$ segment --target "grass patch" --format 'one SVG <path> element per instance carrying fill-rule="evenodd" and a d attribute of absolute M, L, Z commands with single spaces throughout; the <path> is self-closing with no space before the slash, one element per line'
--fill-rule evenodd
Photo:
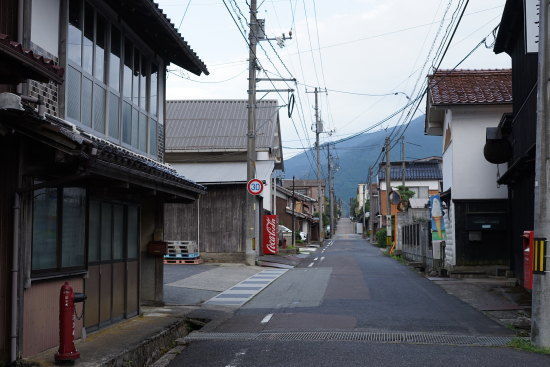
<path fill-rule="evenodd" d="M 550 348 L 544 348 L 538 347 L 532 344 L 529 340 L 522 338 L 514 338 L 508 345 L 509 347 L 535 353 L 544 354 L 549 354 L 550 356 Z"/>

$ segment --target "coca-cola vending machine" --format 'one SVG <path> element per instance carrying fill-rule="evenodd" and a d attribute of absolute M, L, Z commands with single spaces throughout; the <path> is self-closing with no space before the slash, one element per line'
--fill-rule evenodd
<path fill-rule="evenodd" d="M 263 239 L 262 246 L 263 254 L 278 254 L 278 215 L 263 215 L 262 219 L 263 233 Z"/>

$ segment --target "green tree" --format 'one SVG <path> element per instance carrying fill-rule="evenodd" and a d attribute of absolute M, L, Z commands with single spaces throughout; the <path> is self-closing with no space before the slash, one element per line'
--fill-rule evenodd
<path fill-rule="evenodd" d="M 397 188 L 402 201 L 407 201 L 411 199 L 415 194 L 415 192 L 411 190 L 406 186 L 402 185 L 399 185 Z"/>

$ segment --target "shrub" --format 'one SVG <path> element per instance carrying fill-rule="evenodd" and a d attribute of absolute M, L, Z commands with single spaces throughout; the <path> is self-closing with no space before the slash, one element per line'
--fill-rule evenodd
<path fill-rule="evenodd" d="M 382 228 L 376 232 L 376 241 L 378 246 L 381 247 L 385 247 L 386 245 L 386 239 L 387 233 L 386 228 Z"/>

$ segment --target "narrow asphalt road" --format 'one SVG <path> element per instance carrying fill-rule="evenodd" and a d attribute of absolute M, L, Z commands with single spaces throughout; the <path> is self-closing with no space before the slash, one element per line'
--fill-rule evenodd
<path fill-rule="evenodd" d="M 445 291 L 413 270 L 381 254 L 380 250 L 352 233 L 352 223 L 347 219 L 341 219 L 335 238 L 297 267 L 287 272 L 227 319 L 203 330 L 197 340 L 192 340 L 187 348 L 171 362 L 171 366 L 300 366 L 307 365 L 330 366 L 405 366 L 431 365 L 463 366 L 475 363 L 484 366 L 550 366 L 550 357 L 501 347 L 462 345 L 458 340 L 468 340 L 467 344 L 477 344 L 481 340 L 501 340 L 512 335 L 510 331 Z M 403 338 L 405 334 L 410 340 L 407 344 L 391 338 Z M 365 340 L 367 334 L 376 340 Z"/>

